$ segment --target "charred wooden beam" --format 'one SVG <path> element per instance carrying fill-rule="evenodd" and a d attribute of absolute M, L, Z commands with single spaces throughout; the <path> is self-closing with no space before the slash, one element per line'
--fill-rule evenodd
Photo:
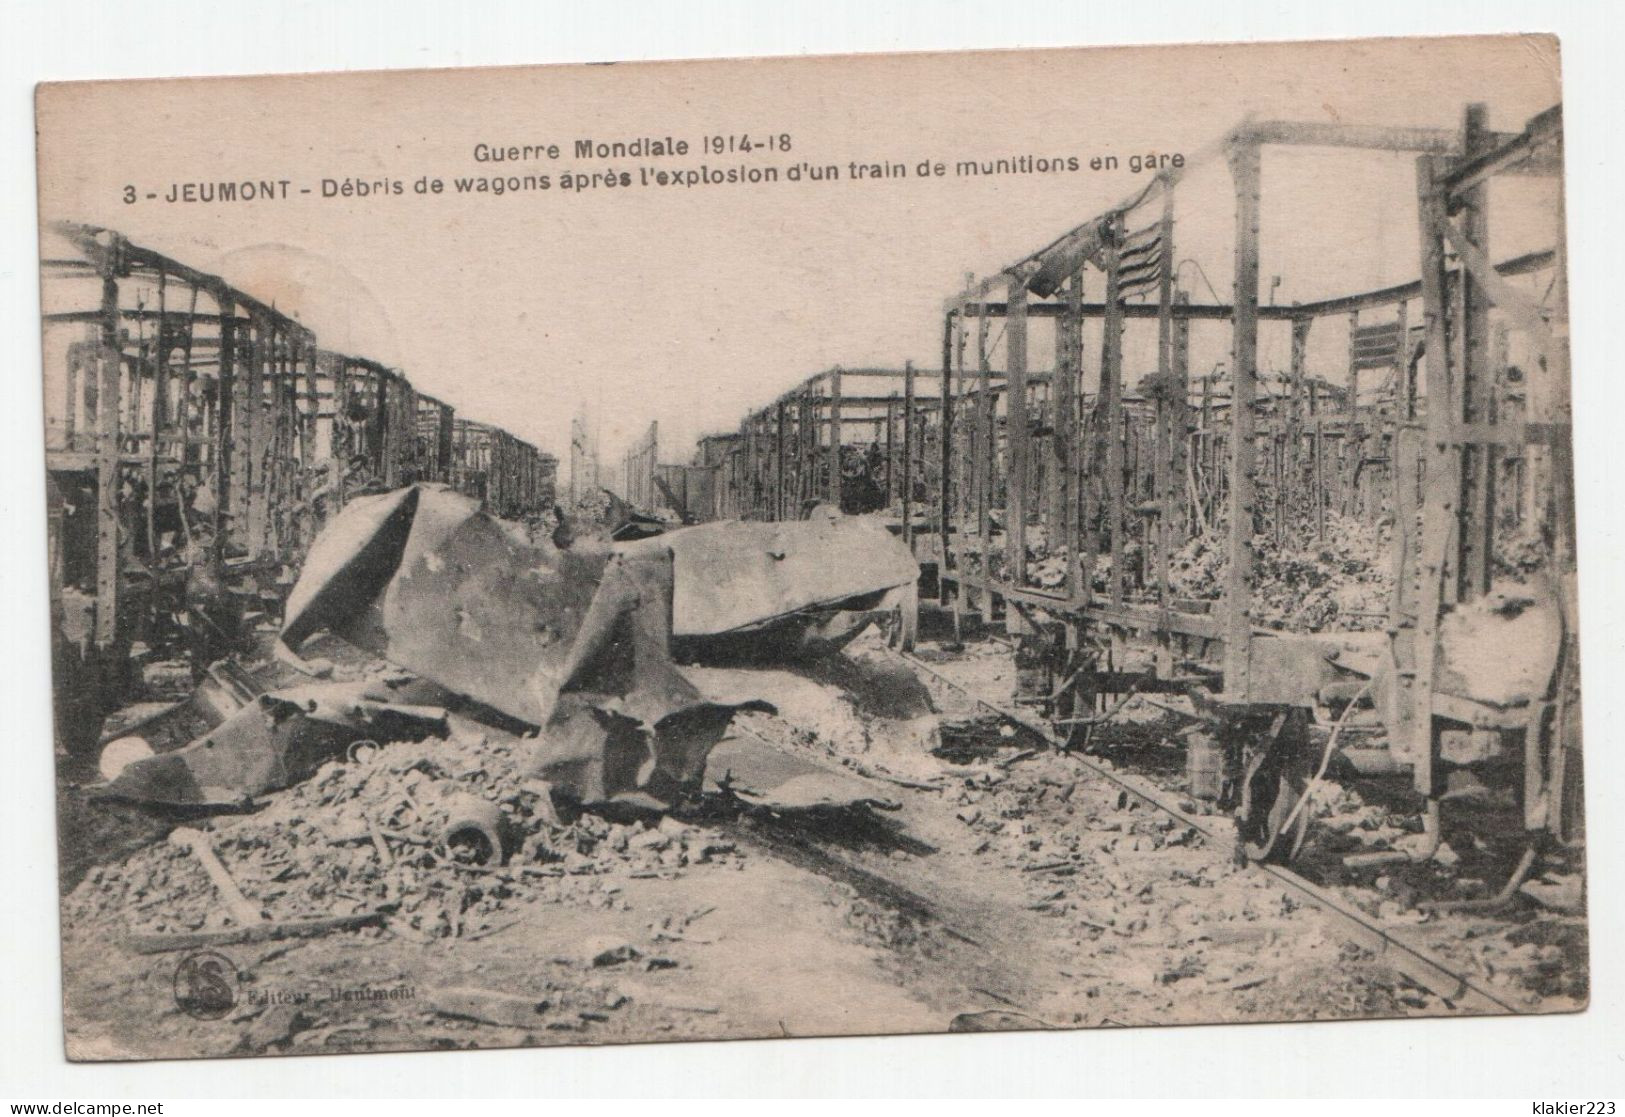
<path fill-rule="evenodd" d="M 1105 259 L 1105 292 L 1108 311 L 1104 321 L 1099 399 L 1100 434 L 1105 440 L 1106 525 L 1109 536 L 1111 570 L 1108 586 L 1108 598 L 1113 607 L 1121 607 L 1124 599 L 1123 561 L 1124 555 L 1124 453 L 1122 391 L 1122 361 L 1123 307 L 1119 295 L 1119 262 L 1116 250 L 1111 249 Z"/>
<path fill-rule="evenodd" d="M 1561 175 L 1562 109 L 1558 104 L 1531 119 L 1523 132 L 1507 140 L 1467 153 L 1467 158 L 1441 178 L 1438 187 L 1451 196 L 1474 189 L 1500 174 L 1521 172 L 1548 175 Z M 1478 134 L 1481 145 L 1490 137 L 1487 131 L 1480 128 Z"/>
<path fill-rule="evenodd" d="M 828 499 L 837 511 L 841 508 L 842 494 L 842 464 L 841 460 L 843 399 L 842 394 L 843 371 L 838 367 L 829 375 L 829 458 Z"/>
<path fill-rule="evenodd" d="M 950 560 L 951 535 L 953 435 L 952 382 L 956 329 L 959 321 L 956 313 L 950 312 L 944 316 L 942 343 L 939 424 L 939 489 L 937 510 L 940 548 L 940 569 L 947 570 Z M 939 597 L 947 592 L 939 586 Z"/>
<path fill-rule="evenodd" d="M 1200 304 L 1184 303 L 1174 311 L 1174 316 L 1181 319 L 1230 320 L 1234 308 L 1221 304 Z M 964 304 L 961 312 L 966 318 L 983 317 L 1001 318 L 1008 315 L 1008 303 L 981 301 Z M 1122 303 L 1119 307 L 1120 316 L 1127 319 L 1156 319 L 1161 317 L 1157 303 Z M 1029 317 L 1052 318 L 1064 316 L 1068 311 L 1065 302 L 1029 302 L 1027 308 Z M 1292 320 L 1303 315 L 1305 308 L 1290 306 L 1265 306 L 1259 308 L 1261 318 L 1269 320 Z M 1108 306 L 1106 302 L 1086 303 L 1079 305 L 1078 314 L 1085 319 L 1098 319 L 1106 316 Z"/>
<path fill-rule="evenodd" d="M 1423 296 L 1423 283 L 1419 280 L 1362 293 L 1300 304 L 1290 308 L 1296 316 L 1319 317 L 1388 305 Z M 1505 277 L 1523 275 L 1553 267 L 1556 253 L 1548 249 L 1524 254 L 1497 265 L 1496 272 Z M 1273 309 L 1265 307 L 1261 311 Z"/>
<path fill-rule="evenodd" d="M 1229 134 L 1233 150 L 1267 144 L 1290 146 L 1336 147 L 1399 152 L 1451 154 L 1461 151 L 1459 133 L 1444 129 L 1393 127 L 1274 120 L 1244 123 Z"/>
<path fill-rule="evenodd" d="M 1030 435 L 1027 410 L 1027 349 L 1026 288 L 1019 278 L 1012 276 L 1009 281 L 1008 296 L 1009 311 L 1005 336 L 1008 391 L 1005 396 L 1006 416 L 1006 432 L 1009 464 L 1006 501 L 1006 557 L 1012 579 L 1019 585 L 1025 581 L 1026 555 L 1025 537 L 1029 472 Z"/>
<path fill-rule="evenodd" d="M 1257 143 L 1236 143 L 1229 153 L 1235 196 L 1234 302 L 1236 311 L 1232 341 L 1233 392 L 1230 413 L 1230 470 L 1228 564 L 1225 593 L 1226 629 L 1224 664 L 1224 690 L 1227 701 L 1245 703 L 1250 689 L 1249 637 L 1252 629 L 1256 447 L 1254 441 L 1258 316 L 1259 241 L 1261 185 L 1261 152 Z"/>

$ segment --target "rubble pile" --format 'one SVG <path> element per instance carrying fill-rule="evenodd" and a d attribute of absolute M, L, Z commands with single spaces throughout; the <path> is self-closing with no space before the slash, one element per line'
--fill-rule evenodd
<path fill-rule="evenodd" d="M 1324 538 L 1279 545 L 1269 532 L 1254 537 L 1256 577 L 1255 604 L 1258 619 L 1264 624 L 1296 631 L 1365 630 L 1380 628 L 1391 588 L 1390 526 L 1372 524 L 1330 513 Z M 1175 597 L 1194 601 L 1216 600 L 1222 596 L 1227 565 L 1226 543 L 1221 524 L 1191 538 L 1170 556 L 1169 587 Z M 1070 554 L 1064 543 L 1051 547 L 1041 524 L 1028 527 L 1026 585 L 1055 592 L 1065 586 Z M 1089 576 L 1094 592 L 1106 592 L 1113 565 L 1110 553 L 1096 554 Z M 1125 540 L 1123 563 L 1130 583 L 1146 561 L 1140 542 Z M 1009 564 L 998 535 L 988 562 L 994 578 L 1008 579 Z M 972 552 L 966 556 L 973 573 L 978 572 L 980 556 Z M 1501 560 L 1509 568 L 1518 567 L 1516 555 Z"/>
<path fill-rule="evenodd" d="M 1588 952 L 1584 919 L 1573 919 L 1523 923 L 1509 929 L 1505 922 L 1465 916 L 1450 916 L 1439 921 L 1436 934 L 1430 937 L 1429 947 L 1504 995 L 1534 1010 L 1555 1003 L 1571 1011 L 1583 1008 L 1588 996 L 1585 962 Z"/>
<path fill-rule="evenodd" d="M 1515 525 L 1510 528 L 1499 526 L 1493 540 L 1492 558 L 1495 578 L 1524 582 L 1547 570 L 1554 543 L 1530 525 Z"/>
<path fill-rule="evenodd" d="M 1323 782 L 1312 795 L 1311 806 L 1319 825 L 1325 834 L 1345 839 L 1337 844 L 1350 850 L 1394 849 L 1412 832 L 1404 824 L 1404 817 L 1383 806 L 1367 802 L 1354 787 Z"/>
<path fill-rule="evenodd" d="M 1295 548 L 1259 547 L 1258 616 L 1263 623 L 1313 631 L 1334 628 L 1353 630 L 1378 629 L 1384 625 L 1393 584 L 1390 568 L 1391 528 L 1388 524 L 1374 525 L 1336 515 L 1328 517 L 1324 540 Z"/>
<path fill-rule="evenodd" d="M 1026 910 L 1070 929 L 1076 948 L 1095 964 L 1070 967 L 1062 974 L 1076 985 L 1050 1004 L 1054 1016 L 1105 997 L 1128 1010 L 1127 1017 L 1079 1018 L 1094 1023 L 1135 1023 L 1141 1013 L 1167 1019 L 1201 1019 L 1221 1010 L 1239 1019 L 1354 1015 L 1428 1008 L 1428 999 L 1368 957 L 1339 958 L 1338 949 L 1348 950 L 1312 912 L 1262 876 L 1237 867 L 1223 853 L 1229 839 L 1215 844 L 1194 827 L 1148 807 L 1134 797 L 1088 779 L 1061 759 L 1049 755 L 1013 766 L 996 762 L 972 764 L 949 794 L 955 817 L 971 838 L 973 855 L 1019 884 Z"/>
<path fill-rule="evenodd" d="M 615 499 L 608 491 L 601 488 L 592 488 L 580 494 L 572 505 L 567 514 L 571 519 L 584 524 L 612 525 L 616 519 Z"/>
<path fill-rule="evenodd" d="M 657 824 L 612 822 L 587 813 L 566 824 L 553 815 L 548 786 L 521 775 L 529 741 L 461 722 L 450 739 L 358 746 L 349 757 L 326 764 L 309 780 L 274 796 L 255 814 L 218 818 L 210 835 L 213 848 L 239 887 L 273 922 L 384 911 L 391 931 L 422 939 L 465 937 L 501 929 L 505 910 L 534 902 L 566 902 L 604 908 L 622 906 L 614 876 L 675 877 L 691 864 L 738 860 L 732 841 L 668 817 Z M 167 843 L 147 847 L 122 863 L 95 868 L 65 900 L 65 918 L 72 926 L 89 928 L 123 920 L 125 933 L 223 930 L 230 921 L 209 880 L 187 851 Z M 491 806 L 503 851 L 476 850 L 446 831 L 461 815 L 479 815 L 483 803 Z"/>
<path fill-rule="evenodd" d="M 1254 538 L 1256 578 L 1255 603 L 1258 619 L 1267 625 L 1303 631 L 1376 629 L 1382 625 L 1391 589 L 1391 523 L 1374 524 L 1329 512 L 1323 539 L 1308 538 L 1279 545 L 1271 533 L 1260 533 Z M 1227 541 L 1222 522 L 1193 537 L 1170 555 L 1169 588 L 1176 598 L 1212 602 L 1222 597 L 1227 566 Z M 1040 589 L 1059 590 L 1065 585 L 1070 550 L 1063 544 L 1051 546 L 1043 525 L 1030 525 L 1027 532 L 1026 584 Z M 1498 566 L 1526 576 L 1540 549 L 1528 547 L 1497 555 Z M 988 563 L 992 577 L 1008 580 L 1009 567 L 1002 534 L 994 534 Z M 1105 592 L 1112 568 L 1110 553 L 1096 554 L 1090 580 L 1095 592 Z M 1125 540 L 1123 562 L 1130 581 L 1146 560 L 1139 540 Z M 980 574 L 981 556 L 973 550 L 966 552 L 967 569 Z"/>
<path fill-rule="evenodd" d="M 1028 527 L 1025 538 L 1026 554 L 1025 585 L 1055 592 L 1064 588 L 1070 559 L 1070 549 L 1064 542 L 1051 545 L 1045 525 L 1033 524 Z M 991 535 L 989 565 L 992 577 L 1008 581 L 1010 572 L 1004 533 L 996 531 Z M 1112 565 L 1110 553 L 1095 555 L 1090 582 L 1096 592 L 1105 591 Z M 1125 545 L 1125 568 L 1133 570 L 1138 566 L 1141 548 L 1137 540 L 1126 540 Z M 980 573 L 980 555 L 973 550 L 966 552 L 965 561 L 971 573 Z"/>
<path fill-rule="evenodd" d="M 1223 593 L 1224 575 L 1227 568 L 1226 539 L 1219 531 L 1211 530 L 1192 536 L 1187 542 L 1172 553 L 1169 570 L 1170 591 L 1177 597 L 1198 600 L 1217 600 Z"/>
<path fill-rule="evenodd" d="M 1261 624 L 1297 631 L 1372 630 L 1383 626 L 1393 585 L 1390 567 L 1391 525 L 1374 525 L 1329 513 L 1324 538 L 1279 546 L 1268 533 L 1254 537 L 1255 561 L 1254 617 Z M 1222 596 L 1227 566 L 1226 541 L 1218 531 L 1211 531 L 1192 538 L 1171 556 L 1170 585 L 1175 596 L 1198 600 L 1216 600 Z"/>

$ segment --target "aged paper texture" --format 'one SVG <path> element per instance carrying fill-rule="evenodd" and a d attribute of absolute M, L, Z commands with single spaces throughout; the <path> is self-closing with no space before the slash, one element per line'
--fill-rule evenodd
<path fill-rule="evenodd" d="M 43 349 L 66 1045 L 78 1060 L 1579 1011 L 1589 997 L 1560 87 L 1556 39 L 1533 36 L 850 57 L 50 84 L 37 91 Z"/>

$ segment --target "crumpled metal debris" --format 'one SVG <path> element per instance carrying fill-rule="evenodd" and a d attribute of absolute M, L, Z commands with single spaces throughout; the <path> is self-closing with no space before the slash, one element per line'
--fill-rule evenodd
<path fill-rule="evenodd" d="M 441 486 L 418 485 L 352 502 L 313 544 L 302 576 L 289 598 L 282 638 L 290 650 L 323 628 L 410 671 L 542 731 L 533 768 L 566 797 L 590 805 L 614 802 L 662 810 L 701 788 L 708 758 L 739 708 L 772 708 L 762 702 L 725 703 L 707 700 L 673 665 L 673 652 L 684 659 L 805 653 L 812 646 L 839 646 L 873 620 L 910 607 L 918 570 L 908 550 L 878 523 L 835 516 L 783 525 L 727 522 L 691 527 L 605 549 L 584 545 L 561 549 L 480 511 L 475 502 Z M 793 797 L 819 803 L 840 797 L 827 786 L 811 787 L 803 777 Z"/>
<path fill-rule="evenodd" d="M 303 575 L 289 599 L 282 639 L 291 650 L 320 628 L 512 718 L 543 729 L 534 758 L 535 771 L 567 797 L 586 804 L 617 802 L 659 809 L 698 788 L 706 757 L 739 707 L 706 701 L 670 662 L 673 561 L 669 547 L 644 547 L 620 553 L 581 545 L 562 551 L 480 511 L 477 503 L 441 486 L 419 485 L 351 502 L 314 543 Z"/>
<path fill-rule="evenodd" d="M 177 750 L 133 760 L 107 782 L 93 790 L 97 796 L 163 806 L 207 808 L 228 808 L 244 805 L 255 796 L 300 782 L 354 743 L 363 739 L 417 740 L 430 736 L 444 737 L 448 731 L 444 709 L 375 701 L 364 697 L 365 684 L 340 682 L 307 685 L 259 695 L 191 744 Z"/>

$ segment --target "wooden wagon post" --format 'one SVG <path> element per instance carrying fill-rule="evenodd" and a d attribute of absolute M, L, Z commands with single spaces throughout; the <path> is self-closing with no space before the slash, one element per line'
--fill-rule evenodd
<path fill-rule="evenodd" d="M 1012 272 L 1008 279 L 1006 330 L 1006 434 L 1008 453 L 1005 518 L 1006 554 L 1010 581 L 1018 587 L 1026 582 L 1026 524 L 1029 470 L 1030 432 L 1027 411 L 1027 291 L 1025 278 Z"/>
<path fill-rule="evenodd" d="M 1124 317 L 1119 281 L 1119 243 L 1121 238 L 1122 214 L 1111 217 L 1109 243 L 1103 250 L 1106 278 L 1100 390 L 1102 435 L 1105 441 L 1106 523 L 1112 564 L 1107 596 L 1113 607 L 1121 607 L 1124 599 L 1124 442 L 1122 392 L 1122 348 Z"/>
<path fill-rule="evenodd" d="M 952 382 L 956 333 L 958 324 L 958 313 L 950 310 L 944 317 L 942 340 L 940 397 L 938 438 L 940 455 L 939 486 L 937 515 L 939 531 L 938 584 L 940 604 L 949 605 L 950 597 L 946 576 L 954 566 L 951 553 L 952 538 L 953 464 L 953 402 Z"/>
<path fill-rule="evenodd" d="M 913 550 L 912 500 L 913 480 L 915 384 L 915 372 L 912 361 L 906 361 L 904 371 L 904 395 L 902 413 L 901 528 L 903 541 Z"/>
<path fill-rule="evenodd" d="M 98 263 L 102 283 L 95 402 L 97 480 L 97 507 L 96 598 L 94 620 L 95 642 L 99 649 L 108 650 L 117 640 L 121 565 L 120 553 L 119 494 L 120 485 L 122 348 L 118 274 L 122 242 L 116 235 L 110 238 Z"/>
<path fill-rule="evenodd" d="M 991 360 L 989 340 L 990 325 L 985 304 L 979 310 L 977 325 L 977 347 L 978 391 L 976 448 L 972 456 L 978 480 L 978 544 L 981 557 L 980 574 L 985 580 L 990 576 L 992 552 L 992 511 L 995 493 L 996 423 L 996 401 L 992 387 Z"/>
<path fill-rule="evenodd" d="M 1065 309 L 1057 324 L 1057 358 L 1052 396 L 1055 415 L 1052 425 L 1060 504 L 1059 538 L 1066 551 L 1065 591 L 1068 602 L 1078 602 L 1082 577 L 1082 558 L 1079 546 L 1079 489 L 1082 473 L 1078 420 L 1078 398 L 1083 350 L 1082 325 L 1083 276 L 1080 268 L 1070 276 L 1065 287 Z"/>
<path fill-rule="evenodd" d="M 1418 561 L 1420 569 L 1413 665 L 1399 664 L 1399 676 L 1404 679 L 1409 665 L 1412 697 L 1411 740 L 1403 743 L 1405 758 L 1411 760 L 1415 790 L 1429 797 L 1436 795 L 1432 720 L 1434 663 L 1441 606 L 1455 601 L 1456 562 L 1450 552 L 1455 538 L 1453 508 L 1460 495 L 1460 459 L 1452 444 L 1454 419 L 1451 413 L 1455 390 L 1446 314 L 1447 282 L 1441 224 L 1448 219 L 1436 182 L 1442 168 L 1438 157 L 1422 156 L 1417 161 L 1421 278 L 1426 350 L 1427 393 L 1430 401 L 1427 417 L 1426 487 Z"/>
<path fill-rule="evenodd" d="M 1254 442 L 1257 347 L 1261 154 L 1257 141 L 1239 138 L 1229 147 L 1229 162 L 1236 195 L 1232 354 L 1233 384 L 1231 404 L 1228 567 L 1225 592 L 1224 696 L 1229 703 L 1246 703 L 1250 692 L 1250 653 L 1254 552 L 1253 543 L 1256 449 Z"/>
<path fill-rule="evenodd" d="M 1466 600 L 1488 593 L 1493 575 L 1493 547 L 1498 449 L 1491 441 L 1463 446 L 1462 461 L 1460 596 Z M 1490 346 L 1490 293 L 1464 266 L 1459 274 L 1461 326 L 1450 339 L 1460 345 L 1459 385 L 1460 421 L 1469 424 L 1490 425 L 1497 420 Z M 1480 183 L 1461 190 L 1448 204 L 1460 207 L 1461 233 L 1488 258 L 1488 183 Z M 1470 160 L 1496 144 L 1486 125 L 1486 105 L 1468 105 L 1463 124 L 1463 155 Z"/>
<path fill-rule="evenodd" d="M 830 445 L 829 456 L 828 500 L 837 511 L 841 510 L 843 481 L 842 470 L 842 369 L 837 365 L 829 374 L 828 428 Z"/>
<path fill-rule="evenodd" d="M 1174 636 L 1169 625 L 1171 605 L 1170 571 L 1176 509 L 1175 495 L 1178 479 L 1174 471 L 1175 443 L 1183 438 L 1183 429 L 1176 430 L 1176 419 L 1180 409 L 1176 406 L 1173 367 L 1173 242 L 1174 204 L 1172 188 L 1164 183 L 1160 232 L 1162 260 L 1158 283 L 1158 337 L 1157 368 L 1160 393 L 1156 410 L 1156 436 L 1154 444 L 1154 483 L 1157 506 L 1157 597 L 1161 618 L 1157 638 L 1157 671 L 1164 676 L 1172 674 Z"/>
<path fill-rule="evenodd" d="M 787 490 L 787 469 L 789 450 L 787 435 L 788 416 L 786 403 L 781 399 L 776 406 L 775 492 L 773 505 L 774 511 L 772 518 L 776 521 L 783 521 L 786 517 L 786 510 L 789 497 Z"/>
<path fill-rule="evenodd" d="M 232 542 L 245 549 L 251 556 L 256 554 L 253 530 L 251 488 L 255 471 L 254 451 L 259 408 L 257 397 L 261 383 L 260 371 L 263 346 L 263 321 L 251 311 L 247 316 L 247 339 L 240 351 L 245 361 L 237 368 L 233 383 L 232 462 L 230 519 L 229 530 Z"/>
<path fill-rule="evenodd" d="M 1285 438 L 1285 454 L 1284 475 L 1288 486 L 1296 489 L 1303 481 L 1302 449 L 1306 370 L 1308 342 L 1314 322 L 1312 317 L 1304 316 L 1292 319 L 1289 373 L 1289 397 L 1284 418 Z M 1293 503 L 1282 494 L 1278 496 L 1279 518 L 1289 516 L 1293 510 Z"/>
<path fill-rule="evenodd" d="M 1189 352 L 1190 319 L 1181 314 L 1174 318 L 1170 347 L 1170 360 L 1174 406 L 1173 425 L 1174 434 L 1171 467 L 1173 478 L 1172 510 L 1168 513 L 1171 522 L 1178 525 L 1177 541 L 1182 546 L 1190 533 L 1191 518 L 1187 513 L 1199 496 L 1192 482 L 1190 432 L 1191 422 Z M 1183 292 L 1175 292 L 1175 306 L 1182 307 L 1189 304 L 1189 296 Z"/>
<path fill-rule="evenodd" d="M 1389 601 L 1388 630 L 1393 641 L 1396 670 L 1387 715 L 1390 732 L 1401 742 L 1413 739 L 1415 663 L 1417 527 L 1419 464 L 1422 454 L 1419 433 L 1415 428 L 1417 416 L 1416 386 L 1406 328 L 1406 304 L 1402 298 L 1399 308 L 1399 340 L 1396 401 L 1393 423 L 1393 496 L 1394 522 L 1390 565 L 1395 575 Z"/>

